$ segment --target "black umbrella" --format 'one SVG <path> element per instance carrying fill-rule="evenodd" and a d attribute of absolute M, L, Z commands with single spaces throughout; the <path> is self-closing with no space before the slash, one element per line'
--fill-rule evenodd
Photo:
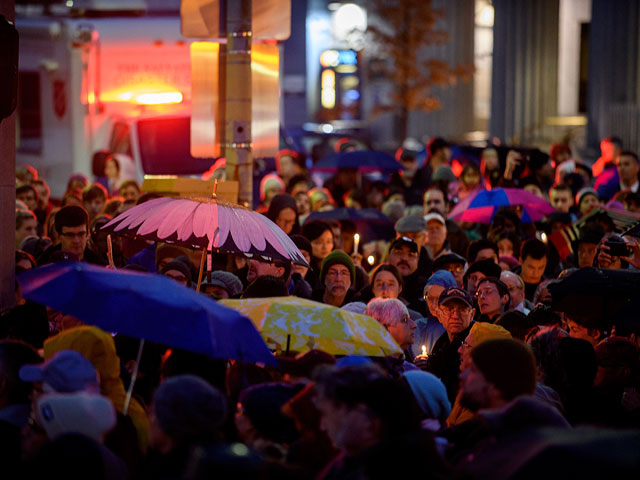
<path fill-rule="evenodd" d="M 559 281 L 551 283 L 548 287 L 552 297 L 552 306 L 554 310 L 564 312 L 577 322 L 587 327 L 609 330 L 613 324 L 618 328 L 622 328 L 640 332 L 640 297 L 638 287 L 640 283 L 640 272 L 628 270 L 616 270 L 588 267 L 577 270 Z"/>

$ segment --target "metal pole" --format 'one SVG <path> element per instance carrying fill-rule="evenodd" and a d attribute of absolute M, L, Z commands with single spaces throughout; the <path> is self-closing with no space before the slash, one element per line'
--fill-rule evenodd
<path fill-rule="evenodd" d="M 15 123 L 16 116 L 15 111 L 11 116 L 1 121 L 0 126 L 0 310 L 12 307 L 14 303 L 15 267 L 15 157 L 16 138 Z M 0 14 L 4 15 L 10 22 L 15 20 L 15 8 L 14 0 L 0 0 Z"/>
<path fill-rule="evenodd" d="M 251 146 L 252 137 L 251 132 L 251 56 L 252 34 L 251 30 L 252 0 L 233 0 L 226 2 L 227 39 L 226 50 L 225 99 L 225 134 L 224 149 L 226 160 L 226 169 L 227 179 L 238 181 L 239 185 L 238 201 L 241 205 L 252 206 L 253 187 L 253 164 Z"/>

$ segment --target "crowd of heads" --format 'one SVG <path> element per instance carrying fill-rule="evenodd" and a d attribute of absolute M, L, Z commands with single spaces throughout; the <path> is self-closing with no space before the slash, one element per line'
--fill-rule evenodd
<path fill-rule="evenodd" d="M 551 145 L 548 155 L 534 149 L 485 148 L 473 160 L 459 154 L 455 146 L 438 136 L 421 148 L 414 142 L 397 150 L 394 158 L 404 167 L 386 176 L 343 167 L 331 174 L 316 173 L 303 153 L 283 149 L 256 186 L 260 204 L 255 208 L 289 236 L 306 261 L 305 265 L 257 255 L 211 252 L 203 275 L 199 270 L 203 253 L 182 245 L 106 235 L 102 227 L 128 209 L 156 196 L 140 191 L 125 157 L 102 152 L 94 158 L 94 184 L 83 175 L 72 175 L 61 198 L 52 199 L 46 182 L 32 166 L 16 171 L 16 273 L 61 261 L 80 261 L 170 278 L 178 292 L 193 289 L 214 300 L 294 296 L 319 302 L 318 310 L 364 315 L 383 337 L 398 347 L 396 354 L 382 350 L 378 356 L 335 355 L 319 350 L 278 352 L 279 368 L 215 359 L 153 343 L 136 359 L 137 340 L 118 334 L 111 335 L 72 316 L 24 299 L 16 288 L 16 307 L 0 315 L 0 424 L 7 423 L 7 468 L 33 476 L 47 473 L 81 471 L 90 465 L 115 478 L 208 478 L 214 473 L 244 478 L 379 478 L 418 473 L 439 478 L 485 472 L 499 466 L 510 441 L 524 450 L 538 448 L 543 439 L 527 432 L 549 427 L 568 442 L 580 443 L 572 428 L 587 425 L 601 429 L 640 428 L 640 349 L 634 329 L 603 312 L 571 311 L 554 301 L 555 285 L 590 266 L 634 273 L 640 266 L 640 242 L 622 235 L 620 224 L 631 225 L 640 209 L 638 157 L 613 136 L 602 140 L 600 158 L 590 168 L 565 144 Z M 533 222 L 524 204 L 497 208 L 488 224 L 457 221 L 449 214 L 464 198 L 499 187 L 521 189 L 546 200 L 555 212 Z M 335 143 L 336 155 L 360 149 L 359 141 L 343 139 Z M 381 224 L 337 212 L 373 212 L 387 217 Z M 130 399 L 125 392 L 134 368 L 138 377 Z"/>

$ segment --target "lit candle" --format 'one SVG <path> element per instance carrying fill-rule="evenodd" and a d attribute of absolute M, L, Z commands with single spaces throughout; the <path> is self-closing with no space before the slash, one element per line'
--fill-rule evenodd
<path fill-rule="evenodd" d="M 375 257 L 373 255 L 369 255 L 371 256 L 368 256 L 367 260 L 370 265 L 373 265 L 375 261 Z"/>
<path fill-rule="evenodd" d="M 422 345 L 421 348 L 423 357 L 424 356 L 428 355 L 427 354 L 426 345 Z"/>
<path fill-rule="evenodd" d="M 357 233 L 355 234 L 354 235 L 354 244 L 353 253 L 356 254 L 358 253 L 358 250 L 360 237 L 358 233 Z"/>

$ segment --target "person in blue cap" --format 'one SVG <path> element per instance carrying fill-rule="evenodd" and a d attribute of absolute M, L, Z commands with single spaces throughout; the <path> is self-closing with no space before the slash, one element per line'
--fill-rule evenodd
<path fill-rule="evenodd" d="M 417 327 L 415 331 L 415 339 L 413 345 L 409 347 L 408 353 L 412 355 L 411 361 L 421 368 L 425 368 L 428 357 L 432 350 L 436 342 L 445 331 L 438 317 L 438 300 L 441 293 L 446 287 L 453 287 L 457 285 L 456 280 L 450 272 L 445 270 L 438 270 L 430 276 L 424 288 L 424 296 L 427 306 L 427 315 L 423 318 L 416 321 Z"/>

